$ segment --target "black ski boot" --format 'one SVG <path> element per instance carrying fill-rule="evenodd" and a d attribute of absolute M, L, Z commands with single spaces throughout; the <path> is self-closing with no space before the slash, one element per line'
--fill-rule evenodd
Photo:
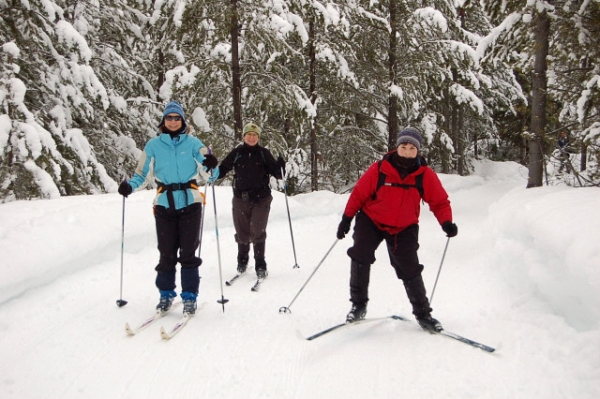
<path fill-rule="evenodd" d="M 268 275 L 267 270 L 263 269 L 258 269 L 257 268 L 256 273 L 258 279 L 263 279 L 267 277 Z"/>
<path fill-rule="evenodd" d="M 188 300 L 183 300 L 183 307 L 184 305 L 183 312 L 184 316 L 192 316 L 194 315 L 196 311 L 197 305 L 196 301 L 192 299 L 186 299 Z"/>
<path fill-rule="evenodd" d="M 156 309 L 163 313 L 169 311 L 171 307 L 173 302 L 173 298 L 171 297 L 165 296 L 161 296 L 160 299 L 159 303 L 156 307 Z"/>
<path fill-rule="evenodd" d="M 346 319 L 346 323 L 352 323 L 356 321 L 361 320 L 365 318 L 367 312 L 367 308 L 366 303 L 361 303 L 363 304 L 353 304 L 351 309 L 349 313 L 347 314 Z"/>
<path fill-rule="evenodd" d="M 160 298 L 159 303 L 156 307 L 156 309 L 163 313 L 169 311 L 173 303 L 173 301 L 176 296 L 176 294 L 174 290 L 159 290 L 160 294 Z"/>
<path fill-rule="evenodd" d="M 246 271 L 249 259 L 249 248 L 250 248 L 249 244 L 246 244 L 238 243 L 237 267 L 237 272 L 241 274 L 245 272 Z"/>
<path fill-rule="evenodd" d="M 442 330 L 441 323 L 430 315 L 432 310 L 430 307 L 429 301 L 427 297 L 422 275 L 419 275 L 412 279 L 403 281 L 408 298 L 413 308 L 413 312 L 420 326 L 425 330 L 432 332 L 438 332 Z"/>
<path fill-rule="evenodd" d="M 238 259 L 237 268 L 237 272 L 240 274 L 245 273 L 247 269 L 248 259 L 247 257 L 244 263 L 243 259 L 241 262 L 239 258 Z"/>
<path fill-rule="evenodd" d="M 443 330 L 441 323 L 436 319 L 432 317 L 429 315 L 430 316 L 422 317 L 417 317 L 417 320 L 420 326 L 425 330 L 431 332 L 439 332 Z"/>
<path fill-rule="evenodd" d="M 257 276 L 257 278 L 262 279 L 266 278 L 268 275 L 267 270 L 267 266 L 265 258 L 265 242 L 259 243 L 253 243 L 255 265 L 255 269 Z"/>
<path fill-rule="evenodd" d="M 346 317 L 346 322 L 351 323 L 365 318 L 367 309 L 369 280 L 370 280 L 370 264 L 362 264 L 355 260 L 351 260 L 350 289 L 350 299 L 353 305 Z"/>

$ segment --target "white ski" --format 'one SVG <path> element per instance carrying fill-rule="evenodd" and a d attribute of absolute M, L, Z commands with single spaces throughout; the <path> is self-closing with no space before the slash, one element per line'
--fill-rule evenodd
<path fill-rule="evenodd" d="M 193 316 L 194 315 L 190 315 L 186 314 L 184 316 L 180 318 L 178 322 L 168 331 L 163 327 L 165 326 L 161 326 L 160 333 L 161 337 L 166 340 L 170 339 L 183 329 L 188 322 Z"/>
<path fill-rule="evenodd" d="M 125 328 L 126 333 L 130 336 L 133 336 L 145 329 L 157 320 L 163 317 L 172 309 L 177 306 L 181 304 L 181 300 L 173 303 L 170 310 L 165 312 L 161 312 L 160 310 L 155 310 L 154 314 L 146 319 L 133 329 L 129 323 L 129 322 L 126 323 Z"/>

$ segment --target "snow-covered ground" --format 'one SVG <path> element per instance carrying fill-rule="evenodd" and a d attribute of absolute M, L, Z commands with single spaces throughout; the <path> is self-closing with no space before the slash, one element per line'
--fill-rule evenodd
<path fill-rule="evenodd" d="M 513 163 L 481 163 L 472 177 L 440 176 L 451 198 L 459 234 L 450 241 L 432 302 L 433 314 L 447 329 L 498 349 L 492 354 L 420 330 L 415 324 L 389 320 L 347 328 L 309 342 L 302 338 L 342 321 L 350 307 L 348 290 L 350 237 L 336 242 L 335 232 L 348 196 L 323 191 L 288 198 L 299 268 L 292 268 L 295 262 L 284 195 L 275 191 L 266 246 L 270 275 L 258 293 L 249 291 L 254 281 L 249 273 L 229 288 L 223 282 L 234 275 L 236 254 L 231 216 L 231 188 L 215 187 L 221 257 L 217 256 L 214 206 L 210 187 L 202 248 L 200 310 L 181 333 L 168 342 L 159 337 L 159 327 L 172 325 L 180 316 L 181 306 L 137 336 L 128 337 L 123 329 L 126 322 L 135 324 L 151 314 L 159 296 L 154 286 L 154 267 L 158 258 L 151 206 L 153 191 L 135 193 L 126 200 L 123 275 L 123 298 L 129 303 L 120 309 L 115 303 L 120 298 L 122 197 L 117 194 L 60 198 L 52 200 L 0 204 L 0 398 L 11 398 L 401 398 L 600 398 L 600 189 L 559 186 L 526 190 L 523 170 Z M 389 264 L 383 244 L 372 272 L 368 318 L 396 314 L 411 316 L 409 301 Z M 424 278 L 429 291 L 433 288 L 447 238 L 425 205 L 421 216 L 420 259 L 425 266 Z M 278 312 L 300 292 L 287 315 Z M 224 311 L 218 302 L 222 294 L 229 300 Z M 332 245 L 332 252 L 317 266 Z"/>

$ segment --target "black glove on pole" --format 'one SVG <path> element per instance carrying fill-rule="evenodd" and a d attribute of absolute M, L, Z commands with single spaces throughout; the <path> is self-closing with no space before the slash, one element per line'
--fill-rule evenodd
<path fill-rule="evenodd" d="M 285 169 L 286 163 L 281 155 L 280 155 L 277 160 L 277 166 L 281 169 Z M 282 176 L 283 178 L 283 173 Z"/>
<path fill-rule="evenodd" d="M 127 181 L 128 180 L 123 180 L 118 189 L 118 193 L 124 197 L 126 198 L 131 194 L 133 190 L 131 186 Z"/>
<path fill-rule="evenodd" d="M 349 232 L 352 220 L 353 219 L 349 217 L 343 214 L 341 222 L 339 224 L 337 232 L 337 238 L 341 240 L 341 239 L 345 238 L 346 234 Z"/>
<path fill-rule="evenodd" d="M 447 221 L 442 224 L 442 228 L 445 233 L 446 233 L 448 238 L 457 236 L 458 230 L 456 224 L 450 221 Z"/>
<path fill-rule="evenodd" d="M 202 161 L 202 165 L 206 167 L 209 170 L 216 168 L 218 165 L 218 159 L 211 153 L 207 153 L 209 154 L 204 155 L 204 160 Z"/>

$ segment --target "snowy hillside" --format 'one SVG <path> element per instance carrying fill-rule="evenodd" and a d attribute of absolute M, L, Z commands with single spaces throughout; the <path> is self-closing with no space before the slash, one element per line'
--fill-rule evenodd
<path fill-rule="evenodd" d="M 309 342 L 303 338 L 343 320 L 350 307 L 348 287 L 350 261 L 345 252 L 352 238 L 337 242 L 334 235 L 348 195 L 318 192 L 288 198 L 299 268 L 295 270 L 285 197 L 275 191 L 267 238 L 267 261 L 270 274 L 258 293 L 249 291 L 255 280 L 248 274 L 229 288 L 223 282 L 235 274 L 236 246 L 233 237 L 230 187 L 215 187 L 221 256 L 218 260 L 211 188 L 203 236 L 200 296 L 201 309 L 180 334 L 166 342 L 159 337 L 160 325 L 171 326 L 180 317 L 180 307 L 135 337 L 125 335 L 125 322 L 137 323 L 151 314 L 159 298 L 153 283 L 158 256 L 151 206 L 153 192 L 135 193 L 126 200 L 123 297 L 129 303 L 123 308 L 116 307 L 120 287 L 122 198 L 117 194 L 61 198 L 47 201 L 15 202 L 0 205 L 0 398 L 12 398 L 346 398 L 599 398 L 600 390 L 600 189 L 559 186 L 527 190 L 518 164 L 483 163 L 472 177 L 440 176 L 450 196 L 460 234 L 451 239 L 432 302 L 433 314 L 449 330 L 497 348 L 493 355 L 455 341 L 425 333 L 414 324 L 388 320 L 343 329 Z M 409 303 L 381 245 L 372 272 L 368 318 L 396 314 L 411 316 Z M 447 238 L 425 205 L 422 210 L 419 254 L 428 291 L 432 289 Z M 279 314 L 280 307 L 288 305 L 335 242 L 332 250 L 290 308 L 291 314 Z M 228 301 L 224 313 L 220 304 L 221 290 Z"/>

